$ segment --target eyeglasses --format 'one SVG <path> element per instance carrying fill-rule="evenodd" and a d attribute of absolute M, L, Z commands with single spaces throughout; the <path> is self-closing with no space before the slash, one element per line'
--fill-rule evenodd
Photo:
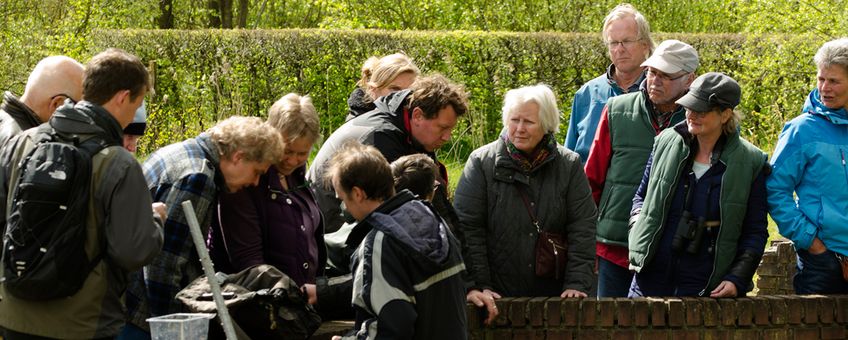
<path fill-rule="evenodd" d="M 638 42 L 642 40 L 641 38 L 639 39 L 630 40 L 616 41 L 610 41 L 606 43 L 606 44 L 609 49 L 613 49 L 617 46 L 621 46 L 625 48 L 626 49 L 628 49 L 632 47 Z"/>
<path fill-rule="evenodd" d="M 675 76 L 669 75 L 665 73 L 661 72 L 658 72 L 651 69 L 649 69 L 647 73 L 647 75 L 653 78 L 659 79 L 663 81 L 672 81 L 677 80 L 686 76 L 690 74 L 689 72 L 685 72 L 682 74 Z"/>
<path fill-rule="evenodd" d="M 60 94 L 52 95 L 54 96 L 50 97 L 50 101 L 51 101 L 58 97 L 63 97 L 69 100 L 74 104 L 76 104 L 76 100 L 75 100 L 70 96 L 66 94 L 62 93 L 58 93 Z"/>

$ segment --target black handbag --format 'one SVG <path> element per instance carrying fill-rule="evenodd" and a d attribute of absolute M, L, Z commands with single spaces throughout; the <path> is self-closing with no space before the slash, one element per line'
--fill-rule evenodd
<path fill-rule="evenodd" d="M 564 277 L 567 260 L 567 243 L 563 234 L 541 230 L 539 221 L 534 211 L 530 206 L 528 196 L 521 186 L 515 185 L 523 201 L 529 216 L 537 231 L 538 236 L 535 247 L 535 276 L 542 278 L 553 278 L 558 280 Z"/>

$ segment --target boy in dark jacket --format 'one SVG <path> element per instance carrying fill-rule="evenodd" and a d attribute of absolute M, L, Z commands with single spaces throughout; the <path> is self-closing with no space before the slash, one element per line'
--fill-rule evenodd
<path fill-rule="evenodd" d="M 354 276 L 353 303 L 356 314 L 355 328 L 345 339 L 395 338 L 416 339 L 466 339 L 465 289 L 461 274 L 464 268 L 458 243 L 443 220 L 427 204 L 415 199 L 411 193 L 405 190 L 396 195 L 388 162 L 377 149 L 352 142 L 333 157 L 328 176 L 346 209 L 360 224 L 367 223 L 372 227 L 354 255 L 352 268 Z"/>

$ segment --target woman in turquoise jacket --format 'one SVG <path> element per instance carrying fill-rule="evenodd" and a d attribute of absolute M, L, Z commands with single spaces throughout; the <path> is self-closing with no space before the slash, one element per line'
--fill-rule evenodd
<path fill-rule="evenodd" d="M 848 169 L 845 164 L 848 153 L 848 42 L 848 37 L 824 43 L 814 58 L 817 68 L 817 87 L 810 93 L 804 106 L 802 114 L 786 124 L 780 136 L 771 161 L 774 170 L 767 182 L 769 208 L 772 217 L 777 224 L 782 235 L 793 241 L 798 255 L 798 270 L 794 280 L 795 291 L 799 294 L 848 294 L 848 283 L 843 277 L 840 262 L 848 252 Z"/>

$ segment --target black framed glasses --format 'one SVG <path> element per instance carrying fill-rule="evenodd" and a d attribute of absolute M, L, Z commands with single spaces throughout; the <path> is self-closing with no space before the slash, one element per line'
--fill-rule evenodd
<path fill-rule="evenodd" d="M 71 96 L 64 93 L 61 93 L 54 95 L 51 97 L 50 96 L 50 101 L 51 101 L 58 97 L 62 97 L 66 99 L 71 101 L 71 103 L 76 104 L 77 101 L 71 97 Z"/>
<path fill-rule="evenodd" d="M 672 81 L 680 79 L 690 74 L 689 72 L 685 72 L 679 75 L 671 75 L 661 72 L 656 71 L 651 69 L 649 69 L 647 73 L 647 75 L 653 78 L 659 79 L 663 81 Z"/>
<path fill-rule="evenodd" d="M 637 43 L 643 39 L 640 38 L 638 39 L 631 39 L 620 41 L 608 41 L 606 44 L 609 49 L 612 49 L 618 46 L 625 47 L 623 48 L 628 49 L 632 47 Z"/>

